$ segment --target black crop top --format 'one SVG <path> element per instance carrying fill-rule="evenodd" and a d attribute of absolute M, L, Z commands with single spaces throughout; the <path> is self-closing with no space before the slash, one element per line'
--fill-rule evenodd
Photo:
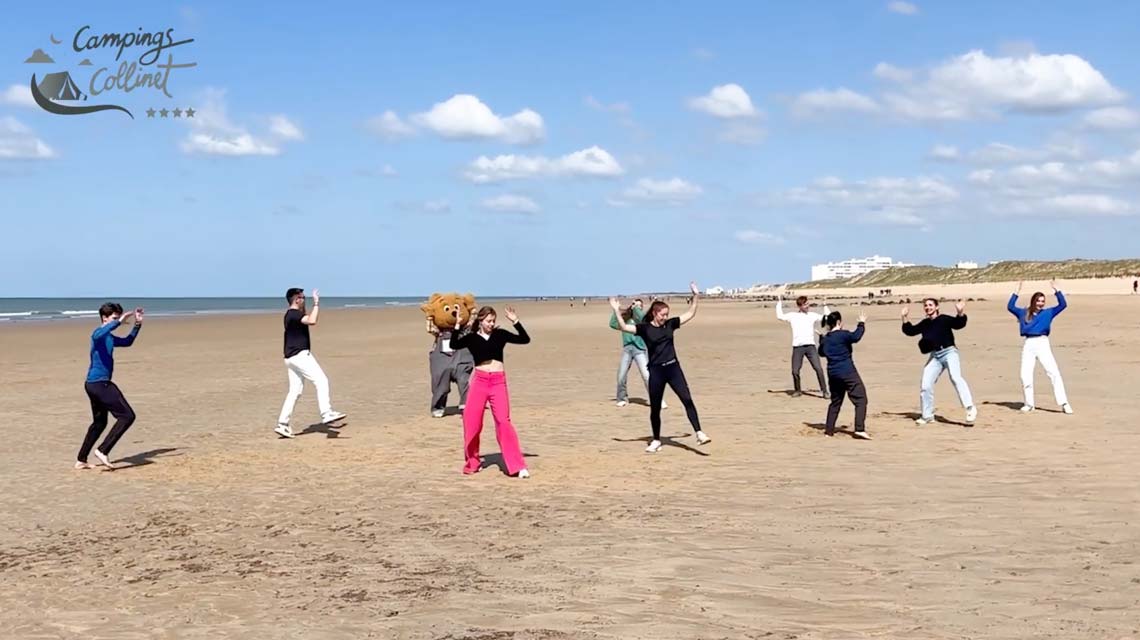
<path fill-rule="evenodd" d="M 482 364 L 494 360 L 502 362 L 505 344 L 526 344 L 530 343 L 530 338 L 521 323 L 516 322 L 514 326 L 518 334 L 513 333 L 501 328 L 494 329 L 490 336 L 485 338 L 477 332 L 473 331 L 461 337 L 457 337 L 458 332 L 452 331 L 448 346 L 453 350 L 468 348 L 476 364 Z"/>

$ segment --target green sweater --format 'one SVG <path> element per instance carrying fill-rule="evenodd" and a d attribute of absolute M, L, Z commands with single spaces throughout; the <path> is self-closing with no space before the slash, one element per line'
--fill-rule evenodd
<path fill-rule="evenodd" d="M 646 351 L 647 348 L 642 338 L 634 334 L 628 333 L 621 331 L 623 348 L 630 345 L 635 346 L 638 350 Z M 633 316 L 632 320 L 634 324 L 640 323 L 644 317 L 645 311 L 635 307 L 632 312 Z M 610 323 L 611 329 L 619 330 L 619 319 L 617 313 L 612 313 Z"/>

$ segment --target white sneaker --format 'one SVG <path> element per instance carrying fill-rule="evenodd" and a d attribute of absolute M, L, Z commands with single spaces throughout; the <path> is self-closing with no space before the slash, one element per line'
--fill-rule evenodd
<path fill-rule="evenodd" d="M 273 431 L 280 436 L 286 438 L 294 438 L 295 436 L 291 429 L 289 425 L 279 424 Z"/>
<path fill-rule="evenodd" d="M 523 469 L 518 472 L 517 477 L 521 479 L 525 479 L 531 477 L 529 472 L 527 469 Z"/>
<path fill-rule="evenodd" d="M 464 404 L 460 404 L 459 403 L 458 408 L 459 411 L 463 411 L 464 410 L 466 405 Z"/>
<path fill-rule="evenodd" d="M 870 440 L 872 439 L 870 435 L 865 431 L 855 431 L 852 437 L 859 439 Z"/>
<path fill-rule="evenodd" d="M 331 411 L 331 412 L 323 416 L 322 417 L 322 424 L 329 424 L 338 420 L 340 420 L 346 417 L 345 413 L 335 411 Z"/>
<path fill-rule="evenodd" d="M 696 437 L 698 445 L 703 445 L 711 442 L 711 438 L 702 431 L 696 431 Z"/>
<path fill-rule="evenodd" d="M 615 403 L 617 407 L 622 407 L 627 406 L 628 402 L 625 400 L 619 400 Z"/>
<path fill-rule="evenodd" d="M 663 410 L 668 408 L 668 404 L 663 399 L 661 407 L 662 411 Z"/>
<path fill-rule="evenodd" d="M 1066 414 L 1071 415 L 1073 414 L 1073 410 L 1070 404 L 1066 403 L 1062 405 L 1062 411 Z"/>
<path fill-rule="evenodd" d="M 933 416 L 929 418 L 921 417 L 914 420 L 916 426 L 923 426 L 935 422 L 935 418 Z"/>
<path fill-rule="evenodd" d="M 661 441 L 657 440 L 652 440 L 645 450 L 648 453 L 655 453 L 659 451 L 662 446 Z"/>
<path fill-rule="evenodd" d="M 1024 413 L 1028 413 L 1034 411 L 1035 408 L 1033 406 L 1026 404 L 1024 404 L 1020 409 L 1020 411 Z"/>
<path fill-rule="evenodd" d="M 972 423 L 976 420 L 978 412 L 976 406 L 971 406 L 966 409 L 965 421 L 968 423 Z"/>
<path fill-rule="evenodd" d="M 433 418 L 443 418 L 445 414 L 445 410 L 432 410 L 431 414 Z"/>

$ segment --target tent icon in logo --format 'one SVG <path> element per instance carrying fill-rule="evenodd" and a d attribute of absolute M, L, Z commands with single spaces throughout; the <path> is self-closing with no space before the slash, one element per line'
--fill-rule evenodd
<path fill-rule="evenodd" d="M 40 92 L 45 96 L 53 100 L 86 100 L 86 95 L 82 93 L 67 71 L 46 74 L 38 86 Z"/>

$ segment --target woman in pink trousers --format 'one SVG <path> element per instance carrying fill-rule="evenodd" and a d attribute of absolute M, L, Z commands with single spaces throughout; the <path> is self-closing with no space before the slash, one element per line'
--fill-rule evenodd
<path fill-rule="evenodd" d="M 520 446 L 517 433 L 510 419 L 510 401 L 503 361 L 504 345 L 509 344 L 527 344 L 531 341 L 512 306 L 505 307 L 506 316 L 518 334 L 496 327 L 497 314 L 491 306 L 484 306 L 470 320 L 476 329 L 463 335 L 457 318 L 456 329 L 451 334 L 449 346 L 452 350 L 467 349 L 473 357 L 475 365 L 463 414 L 465 457 L 464 474 L 473 474 L 481 469 L 479 446 L 485 407 L 489 402 L 496 429 L 496 435 L 508 475 L 524 478 L 530 477 Z"/>

